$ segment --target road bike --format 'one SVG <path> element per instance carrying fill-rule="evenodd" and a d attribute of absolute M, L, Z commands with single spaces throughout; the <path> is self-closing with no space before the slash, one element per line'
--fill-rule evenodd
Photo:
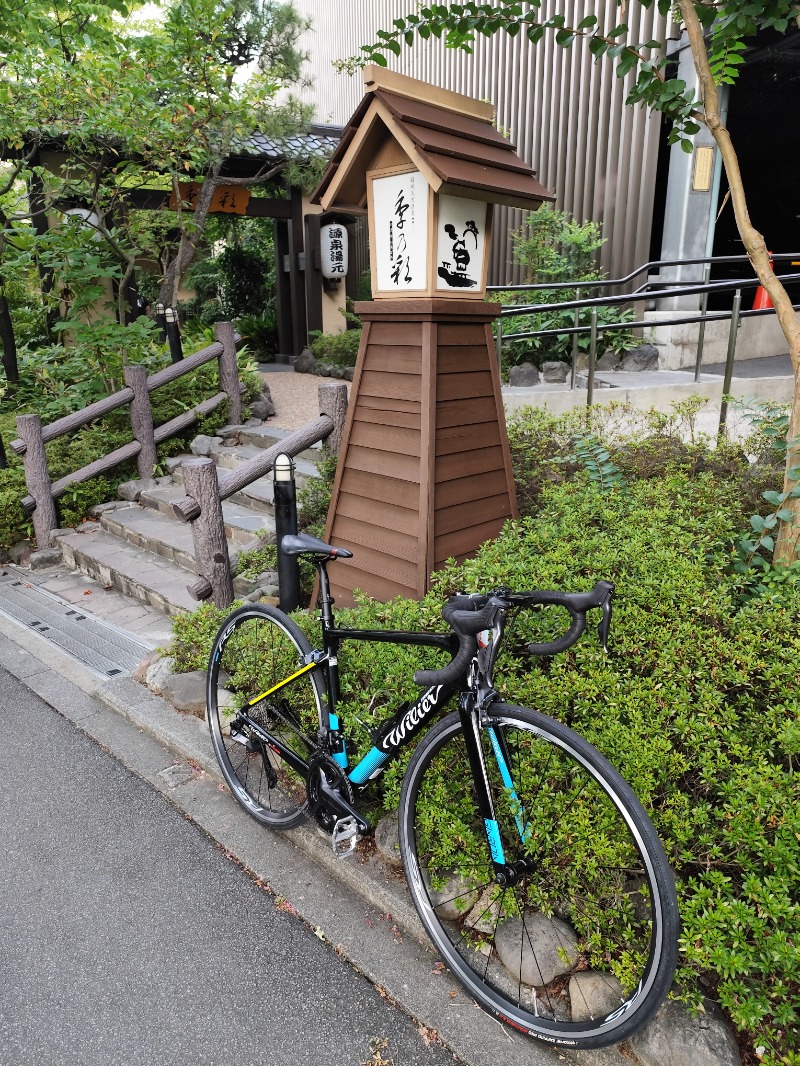
<path fill-rule="evenodd" d="M 602 580 L 588 593 L 496 590 L 490 593 L 452 596 L 442 610 L 450 633 L 350 629 L 336 626 L 326 566 L 353 553 L 304 534 L 283 537 L 282 552 L 311 558 L 319 577 L 321 647 L 315 650 L 295 622 L 273 606 L 255 603 L 236 609 L 219 629 L 210 657 L 207 692 L 210 733 L 223 776 L 242 807 L 264 826 L 287 830 L 310 816 L 329 834 L 336 855 L 349 855 L 371 828 L 358 803 L 362 793 L 456 696 L 457 708 L 424 733 L 403 776 L 399 808 L 399 847 L 413 903 L 441 959 L 480 1005 L 511 1027 L 556 1046 L 591 1048 L 623 1041 L 651 1017 L 670 989 L 677 958 L 678 911 L 672 874 L 653 825 L 633 792 L 605 757 L 568 727 L 536 711 L 506 704 L 493 685 L 493 669 L 511 621 L 538 606 L 559 606 L 570 614 L 568 630 L 555 640 L 525 643 L 525 654 L 550 656 L 569 647 L 583 634 L 589 610 L 601 611 L 598 634 L 607 647 L 614 586 Z M 339 719 L 339 650 L 344 641 L 383 642 L 433 648 L 452 656 L 444 668 L 414 672 L 423 694 L 369 729 L 372 747 L 353 767 L 348 758 L 351 742 Z"/>

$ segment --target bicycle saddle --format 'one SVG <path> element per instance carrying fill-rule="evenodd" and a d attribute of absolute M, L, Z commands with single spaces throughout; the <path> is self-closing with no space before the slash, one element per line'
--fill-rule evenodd
<path fill-rule="evenodd" d="M 303 533 L 294 535 L 285 535 L 281 541 L 281 551 L 286 555 L 291 556 L 308 555 L 324 557 L 331 559 L 340 558 L 351 558 L 353 553 L 346 549 L 332 546 L 315 537 Z"/>

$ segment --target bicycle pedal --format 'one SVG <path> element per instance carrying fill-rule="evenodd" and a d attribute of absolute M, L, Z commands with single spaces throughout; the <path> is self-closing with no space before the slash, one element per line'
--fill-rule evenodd
<path fill-rule="evenodd" d="M 336 857 L 345 857 L 352 854 L 360 838 L 357 822 L 352 816 L 337 819 L 331 835 L 331 841 L 333 852 Z"/>

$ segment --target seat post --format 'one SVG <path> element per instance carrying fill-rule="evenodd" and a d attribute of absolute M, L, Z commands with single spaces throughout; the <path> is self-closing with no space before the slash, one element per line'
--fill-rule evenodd
<path fill-rule="evenodd" d="M 318 571 L 319 581 L 319 596 L 318 600 L 321 611 L 323 626 L 328 627 L 333 626 L 334 621 L 332 609 L 333 601 L 330 594 L 330 586 L 327 571 L 327 564 L 328 560 L 325 558 L 320 558 L 314 562 Z"/>

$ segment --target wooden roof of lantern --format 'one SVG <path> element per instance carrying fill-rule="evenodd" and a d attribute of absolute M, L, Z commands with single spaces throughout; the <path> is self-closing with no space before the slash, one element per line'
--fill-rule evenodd
<path fill-rule="evenodd" d="M 494 106 L 370 64 L 364 68 L 366 94 L 348 124 L 311 200 L 326 209 L 334 208 L 363 213 L 367 210 L 367 171 L 412 162 L 435 192 L 532 210 L 554 198 L 536 178 L 534 170 L 517 155 L 515 147 L 493 127 Z"/>

